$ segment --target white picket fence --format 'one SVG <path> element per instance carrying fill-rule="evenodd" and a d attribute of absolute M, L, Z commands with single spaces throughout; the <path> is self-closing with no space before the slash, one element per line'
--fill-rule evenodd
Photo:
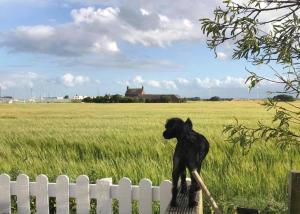
<path fill-rule="evenodd" d="M 139 213 L 144 214 L 152 214 L 152 202 L 160 202 L 160 213 L 163 214 L 166 210 L 171 198 L 171 182 L 167 180 L 163 181 L 159 186 L 152 186 L 152 182 L 147 179 L 142 179 L 138 185 L 132 185 L 130 179 L 126 178 L 122 178 L 117 184 L 112 184 L 112 178 L 106 178 L 97 180 L 96 184 L 90 184 L 88 176 L 82 175 L 77 178 L 75 183 L 70 183 L 68 176 L 64 175 L 57 176 L 56 183 L 49 183 L 46 175 L 40 175 L 36 177 L 36 182 L 29 182 L 29 177 L 24 174 L 19 175 L 16 181 L 11 181 L 7 174 L 0 175 L 0 214 L 6 214 L 11 213 L 11 196 L 17 196 L 17 209 L 19 214 L 30 214 L 30 196 L 36 196 L 36 209 L 38 214 L 49 214 L 49 197 L 56 197 L 56 213 L 61 214 L 69 214 L 69 198 L 76 198 L 76 213 L 81 214 L 88 214 L 90 211 L 90 199 L 97 199 L 97 213 L 105 214 L 112 213 L 112 199 L 117 199 L 119 204 L 119 213 L 124 214 L 132 214 L 132 201 L 137 199 L 139 206 Z"/>

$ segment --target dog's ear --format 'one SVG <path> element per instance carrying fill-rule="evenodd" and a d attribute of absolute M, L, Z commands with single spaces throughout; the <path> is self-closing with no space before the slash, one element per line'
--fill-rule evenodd
<path fill-rule="evenodd" d="M 191 130 L 193 126 L 191 119 L 190 121 L 190 118 L 188 118 L 185 123 Z"/>

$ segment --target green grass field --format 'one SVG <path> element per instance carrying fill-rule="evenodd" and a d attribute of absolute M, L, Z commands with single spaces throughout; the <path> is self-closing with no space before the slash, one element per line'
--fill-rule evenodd
<path fill-rule="evenodd" d="M 283 213 L 287 205 L 287 181 L 288 171 L 292 169 L 300 169 L 300 151 L 295 149 L 282 150 L 270 144 L 260 143 L 253 147 L 249 154 L 243 155 L 240 148 L 227 143 L 222 132 L 223 126 L 233 122 L 233 117 L 237 117 L 243 123 L 254 126 L 258 120 L 270 122 L 272 114 L 259 105 L 257 101 L 234 101 L 230 102 L 197 102 L 178 104 L 24 104 L 0 105 L 0 172 L 10 174 L 14 180 L 20 172 L 28 174 L 33 181 L 38 174 L 46 174 L 51 182 L 60 174 L 67 174 L 73 182 L 79 174 L 87 174 L 93 182 L 96 178 L 113 177 L 114 182 L 125 176 L 130 178 L 135 185 L 141 179 L 147 176 L 156 185 L 165 179 L 171 179 L 172 155 L 175 145 L 175 140 L 167 141 L 163 139 L 162 134 L 166 119 L 172 117 L 191 118 L 194 124 L 194 129 L 205 135 L 211 144 L 210 151 L 204 163 L 202 173 L 206 184 L 225 212 L 231 207 L 238 206 L 257 207 L 261 209 L 265 209 L 264 213 Z"/>

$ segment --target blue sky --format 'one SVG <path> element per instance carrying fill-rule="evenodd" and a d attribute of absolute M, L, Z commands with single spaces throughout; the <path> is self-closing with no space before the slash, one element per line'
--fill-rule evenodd
<path fill-rule="evenodd" d="M 127 84 L 131 87 L 139 87 L 144 85 L 146 93 L 160 93 L 177 94 L 183 96 L 198 96 L 204 98 L 212 96 L 254 98 L 266 96 L 265 92 L 269 86 L 262 86 L 250 93 L 244 83 L 247 73 L 245 68 L 254 69 L 250 64 L 244 61 L 231 60 L 231 45 L 227 44 L 220 49 L 217 56 L 205 46 L 205 37 L 201 31 L 201 26 L 198 19 L 204 17 L 211 17 L 213 9 L 217 6 L 223 4 L 218 0 L 178 0 L 175 5 L 171 0 L 160 1 L 132 0 L 59 0 L 30 0 L 26 1 L 16 0 L 0 0 L 0 83 L 2 95 L 12 95 L 16 97 L 28 97 L 32 95 L 36 97 L 44 96 L 85 95 L 124 94 Z"/>

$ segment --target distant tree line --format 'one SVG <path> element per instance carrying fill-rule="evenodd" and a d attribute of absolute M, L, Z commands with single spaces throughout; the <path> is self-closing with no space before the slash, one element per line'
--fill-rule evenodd
<path fill-rule="evenodd" d="M 82 102 L 87 103 L 169 103 L 173 102 L 170 96 L 166 95 L 162 96 L 158 99 L 152 99 L 141 97 L 129 97 L 123 96 L 119 94 L 114 94 L 116 95 L 109 95 L 93 97 L 87 97 L 82 100 Z M 183 99 L 179 99 L 179 102 L 184 102 L 187 100 Z"/>
<path fill-rule="evenodd" d="M 119 94 L 111 95 L 108 94 L 104 96 L 91 97 L 87 97 L 80 101 L 78 102 L 91 103 L 171 103 L 173 102 L 170 96 L 166 95 L 162 95 L 159 99 L 153 99 L 142 97 L 129 97 L 123 96 Z M 234 99 L 232 98 L 223 98 L 216 96 L 214 96 L 208 99 L 202 99 L 199 97 L 193 97 L 183 98 L 179 99 L 179 102 L 182 103 L 189 101 L 230 101 Z"/>
<path fill-rule="evenodd" d="M 160 97 L 160 99 L 152 99 L 141 97 L 128 97 L 120 95 L 121 94 L 109 95 L 108 94 L 104 96 L 91 97 L 87 97 L 82 100 L 77 100 L 73 102 L 95 103 L 171 103 L 173 102 L 170 96 L 166 95 Z M 231 101 L 234 99 L 232 98 L 222 98 L 218 96 L 213 96 L 213 97 L 206 99 L 205 99 L 198 97 L 190 97 L 182 98 L 178 101 L 181 103 L 189 101 Z M 280 94 L 275 96 L 271 99 L 275 101 L 285 101 L 289 102 L 297 100 L 292 96 L 284 94 Z"/>
<path fill-rule="evenodd" d="M 206 99 L 202 99 L 199 97 L 195 97 L 183 98 L 187 101 L 231 101 L 234 99 L 232 98 L 222 98 L 217 96 L 213 96 L 213 97 Z"/>

